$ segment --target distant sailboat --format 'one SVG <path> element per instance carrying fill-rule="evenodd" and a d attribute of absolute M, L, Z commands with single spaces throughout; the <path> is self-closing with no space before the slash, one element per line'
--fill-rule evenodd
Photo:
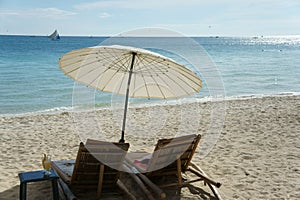
<path fill-rule="evenodd" d="M 59 34 L 57 30 L 55 30 L 52 34 L 47 37 L 51 38 L 53 40 L 60 40 L 60 38 Z"/>

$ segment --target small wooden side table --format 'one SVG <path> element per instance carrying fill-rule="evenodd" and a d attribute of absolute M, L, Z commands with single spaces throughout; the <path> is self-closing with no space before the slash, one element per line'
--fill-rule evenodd
<path fill-rule="evenodd" d="M 43 170 L 27 172 L 19 173 L 20 185 L 20 200 L 26 200 L 27 184 L 29 182 L 36 182 L 40 181 L 51 180 L 52 184 L 53 198 L 53 200 L 59 200 L 58 183 L 58 178 L 59 178 L 55 171 L 51 169 L 51 174 L 47 176 L 45 175 Z"/>

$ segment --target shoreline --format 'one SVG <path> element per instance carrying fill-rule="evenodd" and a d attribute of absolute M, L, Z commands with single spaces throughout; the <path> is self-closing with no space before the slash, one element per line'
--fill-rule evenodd
<path fill-rule="evenodd" d="M 252 38 L 256 39 L 260 38 L 299 38 L 300 36 L 299 34 L 287 34 L 285 35 L 263 35 L 263 37 L 262 36 L 252 35 L 188 35 L 185 37 L 196 38 L 214 38 L 218 37 L 223 38 Z M 89 35 L 64 35 L 61 37 L 74 37 L 93 38 L 103 38 L 116 37 L 116 35 L 93 35 L 87 34 Z M 29 37 L 48 37 L 48 33 L 44 34 L 13 34 L 15 33 L 10 34 L 6 34 L 0 33 L 0 36 L 4 36 Z"/>
<path fill-rule="evenodd" d="M 224 199 L 300 199 L 300 192 L 300 139 L 299 135 L 300 119 L 300 95 L 282 95 L 246 99 L 226 100 L 226 114 L 218 140 L 207 156 L 201 158 L 201 141 L 193 159 L 211 178 L 223 183 L 219 191 Z M 0 117 L 0 144 L 3 152 L 0 158 L 0 196 L 6 199 L 18 199 L 19 181 L 17 174 L 23 171 L 41 170 L 41 159 L 44 152 L 51 155 L 53 160 L 68 159 L 75 159 L 80 139 L 77 130 L 85 130 L 87 134 L 95 131 L 93 126 L 76 127 L 77 132 L 74 128 L 74 117 L 79 117 L 77 122 L 91 114 L 97 116 L 96 123 L 101 128 L 100 133 L 109 141 L 118 141 L 119 133 L 113 121 L 115 115 L 107 109 L 88 113 L 76 113 L 73 117 L 67 112 L 55 114 L 46 114 L 11 117 Z M 184 105 L 168 105 L 164 107 L 155 106 L 150 108 L 131 108 L 133 115 L 137 118 L 131 122 L 136 124 L 132 127 L 128 124 L 126 139 L 130 144 L 130 151 L 145 150 L 153 147 L 159 137 L 171 138 L 179 132 L 204 134 L 210 129 L 211 115 L 211 108 L 218 106 L 220 102 L 195 102 Z M 32 185 L 29 190 L 32 196 L 37 199 L 51 193 L 47 188 L 39 189 L 38 185 Z M 200 199 L 199 195 L 192 194 L 187 190 L 182 190 L 182 199 Z M 187 121 L 182 121 L 181 109 L 185 111 L 191 116 L 186 115 Z M 192 123 L 195 118 L 194 111 L 201 108 L 197 116 L 199 123 Z M 196 186 L 206 191 L 207 187 L 200 183 Z M 159 109 L 154 114 L 147 116 L 147 114 L 155 109 Z M 156 129 L 148 128 L 154 125 L 161 125 Z M 163 109 L 164 115 L 155 115 Z M 151 130 L 152 134 L 145 134 L 145 130 Z M 94 124 L 95 120 L 88 123 Z M 150 124 L 149 119 L 154 122 Z M 205 141 L 205 134 L 202 140 Z"/>
<path fill-rule="evenodd" d="M 183 98 L 184 103 L 203 103 L 219 101 L 223 101 L 225 102 L 235 100 L 244 100 L 260 98 L 271 97 L 292 96 L 300 96 L 300 92 L 280 92 L 282 93 L 268 94 L 254 94 L 240 95 L 228 96 L 216 98 L 214 98 L 210 96 L 200 98 L 196 97 L 188 98 Z M 0 114 L 0 118 L 3 117 L 25 117 L 27 116 L 48 115 L 65 113 L 80 112 L 91 112 L 105 110 L 110 109 L 110 106 L 108 102 L 107 105 L 103 106 L 96 107 L 95 109 L 89 109 L 85 110 L 83 109 L 79 111 L 73 111 L 73 106 L 68 106 L 56 107 L 43 110 L 34 111 L 21 113 L 14 113 Z M 149 103 L 134 104 L 134 103 L 130 105 L 134 108 L 138 108 L 152 106 L 160 106 L 160 104 L 156 104 L 153 102 L 147 102 Z M 168 103 L 164 105 L 168 105 L 181 104 L 175 100 L 169 100 L 169 103 Z"/>

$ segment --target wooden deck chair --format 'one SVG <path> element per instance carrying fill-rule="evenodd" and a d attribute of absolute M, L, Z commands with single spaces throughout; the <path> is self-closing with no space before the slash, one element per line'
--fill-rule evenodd
<path fill-rule="evenodd" d="M 87 140 L 86 145 L 84 145 L 81 141 L 77 155 L 76 160 L 70 160 L 52 161 L 52 167 L 57 173 L 60 177 L 69 187 L 72 191 L 81 190 L 89 190 L 89 189 L 97 191 L 97 197 L 100 198 L 102 191 L 114 190 L 119 182 L 118 180 L 120 173 L 119 169 L 121 169 L 126 153 L 129 147 L 129 143 L 114 143 L 92 140 Z"/>
<path fill-rule="evenodd" d="M 204 183 L 208 185 L 216 197 L 216 198 L 221 199 L 215 187 L 220 187 L 221 184 L 212 180 L 197 166 L 191 162 L 201 137 L 201 135 L 196 135 L 194 134 L 170 139 L 162 139 L 158 140 L 157 144 L 152 154 L 142 153 L 131 153 L 126 155 L 126 160 L 138 170 L 139 172 L 144 174 L 151 179 L 157 177 L 161 177 L 169 175 L 177 175 L 177 181 L 178 182 L 159 186 L 161 187 L 178 186 L 179 188 L 187 186 L 191 183 L 199 181 L 204 181 Z M 186 173 L 188 172 L 193 173 L 197 178 L 193 180 L 184 180 L 182 177 L 182 173 Z"/>

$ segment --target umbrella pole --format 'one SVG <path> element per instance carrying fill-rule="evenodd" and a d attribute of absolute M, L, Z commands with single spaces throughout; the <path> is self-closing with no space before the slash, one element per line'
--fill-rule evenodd
<path fill-rule="evenodd" d="M 125 143 L 124 137 L 125 131 L 126 118 L 128 105 L 129 91 L 130 84 L 133 71 L 133 67 L 135 59 L 136 53 L 137 52 L 132 52 L 132 59 L 130 68 L 128 81 L 127 86 L 125 102 L 124 114 L 123 119 L 122 131 L 121 140 L 120 138 L 119 143 Z"/>

